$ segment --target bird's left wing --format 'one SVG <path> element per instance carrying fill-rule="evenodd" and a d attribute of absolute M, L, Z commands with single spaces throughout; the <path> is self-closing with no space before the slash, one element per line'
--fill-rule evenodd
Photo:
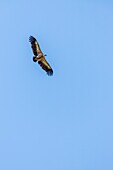
<path fill-rule="evenodd" d="M 36 39 L 32 36 L 31 37 L 30 35 L 29 40 L 31 44 L 32 49 L 35 56 L 38 56 L 39 53 L 43 53 L 42 52 L 38 43 Z"/>

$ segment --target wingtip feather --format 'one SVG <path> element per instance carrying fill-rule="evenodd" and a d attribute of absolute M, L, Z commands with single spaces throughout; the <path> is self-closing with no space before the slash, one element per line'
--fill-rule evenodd
<path fill-rule="evenodd" d="M 50 76 L 54 75 L 53 74 L 53 70 L 51 69 L 47 71 L 47 74 Z"/>
<path fill-rule="evenodd" d="M 31 42 L 32 43 L 36 41 L 36 39 L 32 36 L 29 37 L 29 42 Z"/>

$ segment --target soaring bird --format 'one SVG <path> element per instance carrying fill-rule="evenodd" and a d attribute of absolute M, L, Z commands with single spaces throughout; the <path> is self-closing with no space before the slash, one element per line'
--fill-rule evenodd
<path fill-rule="evenodd" d="M 38 63 L 42 68 L 43 69 L 46 71 L 49 76 L 53 75 L 53 71 L 51 67 L 47 61 L 46 62 L 45 56 L 47 55 L 43 54 L 43 52 L 41 50 L 37 40 L 32 36 L 29 37 L 29 42 L 31 43 L 31 47 L 33 52 L 35 56 L 34 55 L 33 60 L 34 62 L 38 62 Z"/>

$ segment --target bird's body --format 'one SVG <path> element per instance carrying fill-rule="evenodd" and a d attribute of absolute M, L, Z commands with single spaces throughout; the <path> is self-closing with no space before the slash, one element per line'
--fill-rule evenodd
<path fill-rule="evenodd" d="M 47 72 L 48 75 L 53 75 L 53 71 L 51 67 L 47 61 L 46 62 L 45 56 L 47 56 L 43 54 L 37 41 L 33 36 L 30 36 L 29 40 L 31 44 L 31 47 L 35 56 L 33 57 L 33 61 L 36 62 L 38 61 L 38 63 L 42 68 L 43 69 Z"/>

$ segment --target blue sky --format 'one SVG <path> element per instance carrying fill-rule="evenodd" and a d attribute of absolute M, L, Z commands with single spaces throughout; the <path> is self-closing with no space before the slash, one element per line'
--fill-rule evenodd
<path fill-rule="evenodd" d="M 1 51 L 0 74 L 0 152 L 0 169 L 3 170 L 89 170 L 113 170 L 113 2 L 109 0 L 90 1 L 60 0 L 55 1 L 49 0 L 34 0 L 30 1 L 24 0 L 16 1 L 0 0 L 0 45 Z M 38 64 L 32 61 L 33 54 L 28 40 L 30 35 L 36 37 L 43 52 L 47 55 L 47 59 L 54 71 L 54 75 L 50 77 L 40 68 Z"/>

